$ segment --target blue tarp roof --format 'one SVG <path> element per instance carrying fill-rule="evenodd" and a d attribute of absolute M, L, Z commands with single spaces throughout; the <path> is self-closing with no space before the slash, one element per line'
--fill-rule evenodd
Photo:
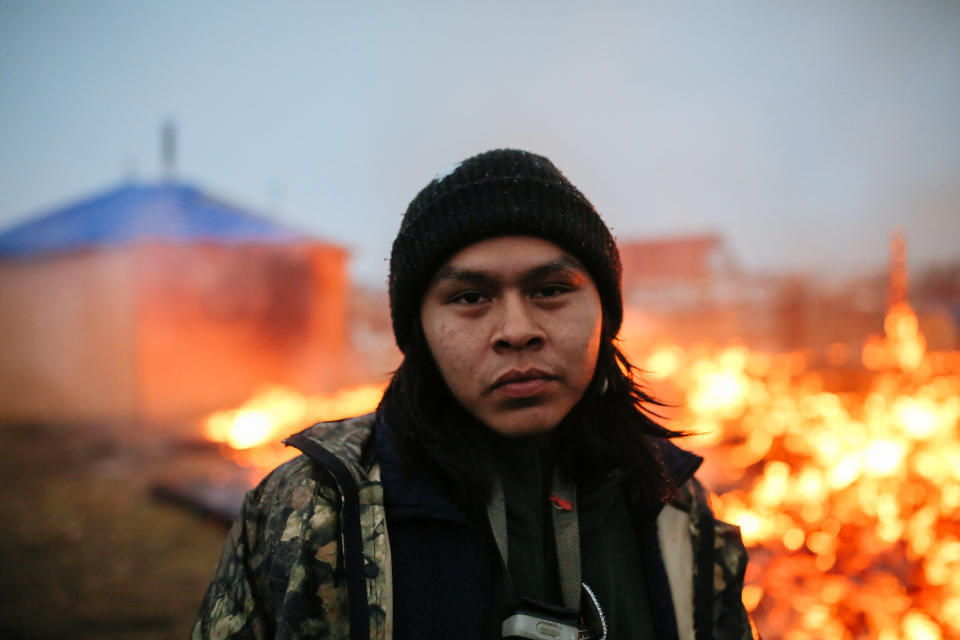
<path fill-rule="evenodd" d="M 126 185 L 56 210 L 16 226 L 0 234 L 0 256 L 19 257 L 79 249 L 112 246 L 120 246 L 147 240 L 154 240 L 183 243 L 204 242 L 224 244 L 253 242 L 262 243 L 309 241 L 310 237 L 269 221 L 249 211 L 205 194 L 193 186 L 173 183 L 151 185 Z"/>

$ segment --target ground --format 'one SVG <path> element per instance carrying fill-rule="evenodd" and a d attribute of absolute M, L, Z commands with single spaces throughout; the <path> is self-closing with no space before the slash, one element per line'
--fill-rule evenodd
<path fill-rule="evenodd" d="M 118 427 L 0 425 L 0 637 L 7 639 L 46 638 L 96 639 L 187 639 L 200 601 L 215 567 L 227 531 L 224 525 L 177 505 L 153 498 L 150 489 L 159 478 L 203 473 L 219 464 L 215 451 L 183 446 L 163 437 Z"/>

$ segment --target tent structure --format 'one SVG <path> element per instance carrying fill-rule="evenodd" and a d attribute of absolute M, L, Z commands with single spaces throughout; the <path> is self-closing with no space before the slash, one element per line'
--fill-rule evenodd
<path fill-rule="evenodd" d="M 346 250 L 289 229 L 186 184 L 170 183 L 128 184 L 36 217 L 0 235 L 0 421 L 68 422 L 121 421 L 184 423 L 215 409 L 235 406 L 263 383 L 287 384 L 307 392 L 326 391 L 348 382 Z"/>

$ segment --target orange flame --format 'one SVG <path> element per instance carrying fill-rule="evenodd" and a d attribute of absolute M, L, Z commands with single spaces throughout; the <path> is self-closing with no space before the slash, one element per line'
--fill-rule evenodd
<path fill-rule="evenodd" d="M 830 392 L 822 375 L 808 369 L 806 354 L 763 355 L 739 346 L 711 352 L 667 346 L 658 348 L 643 362 L 653 377 L 683 396 L 683 411 L 673 426 L 700 434 L 686 441 L 700 450 L 716 468 L 705 468 L 706 482 L 721 490 L 713 505 L 719 518 L 738 524 L 751 556 L 743 599 L 765 636 L 791 639 L 851 638 L 960 638 L 960 374 L 960 352 L 928 353 L 914 311 L 904 301 L 890 306 L 883 338 L 870 338 L 863 347 L 863 364 L 875 374 L 864 389 L 854 392 Z M 841 361 L 833 344 L 825 360 Z"/>
<path fill-rule="evenodd" d="M 204 432 L 207 439 L 224 444 L 222 450 L 226 456 L 244 466 L 251 467 L 253 480 L 258 480 L 272 468 L 296 455 L 298 451 L 282 446 L 281 439 L 315 422 L 364 414 L 375 409 L 383 392 L 383 386 L 368 385 L 342 390 L 326 396 L 307 396 L 283 386 L 266 386 L 238 408 L 214 412 L 205 421 Z"/>

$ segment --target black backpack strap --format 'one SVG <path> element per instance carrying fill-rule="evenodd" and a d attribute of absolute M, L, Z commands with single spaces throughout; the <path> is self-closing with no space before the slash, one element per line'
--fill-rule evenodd
<path fill-rule="evenodd" d="M 285 444 L 297 448 L 314 460 L 332 477 L 341 495 L 341 550 L 346 574 L 351 640 L 368 640 L 370 635 L 368 602 L 364 576 L 363 542 L 359 501 L 359 489 L 356 481 L 344 462 L 328 451 L 317 442 L 299 433 L 284 440 Z"/>

